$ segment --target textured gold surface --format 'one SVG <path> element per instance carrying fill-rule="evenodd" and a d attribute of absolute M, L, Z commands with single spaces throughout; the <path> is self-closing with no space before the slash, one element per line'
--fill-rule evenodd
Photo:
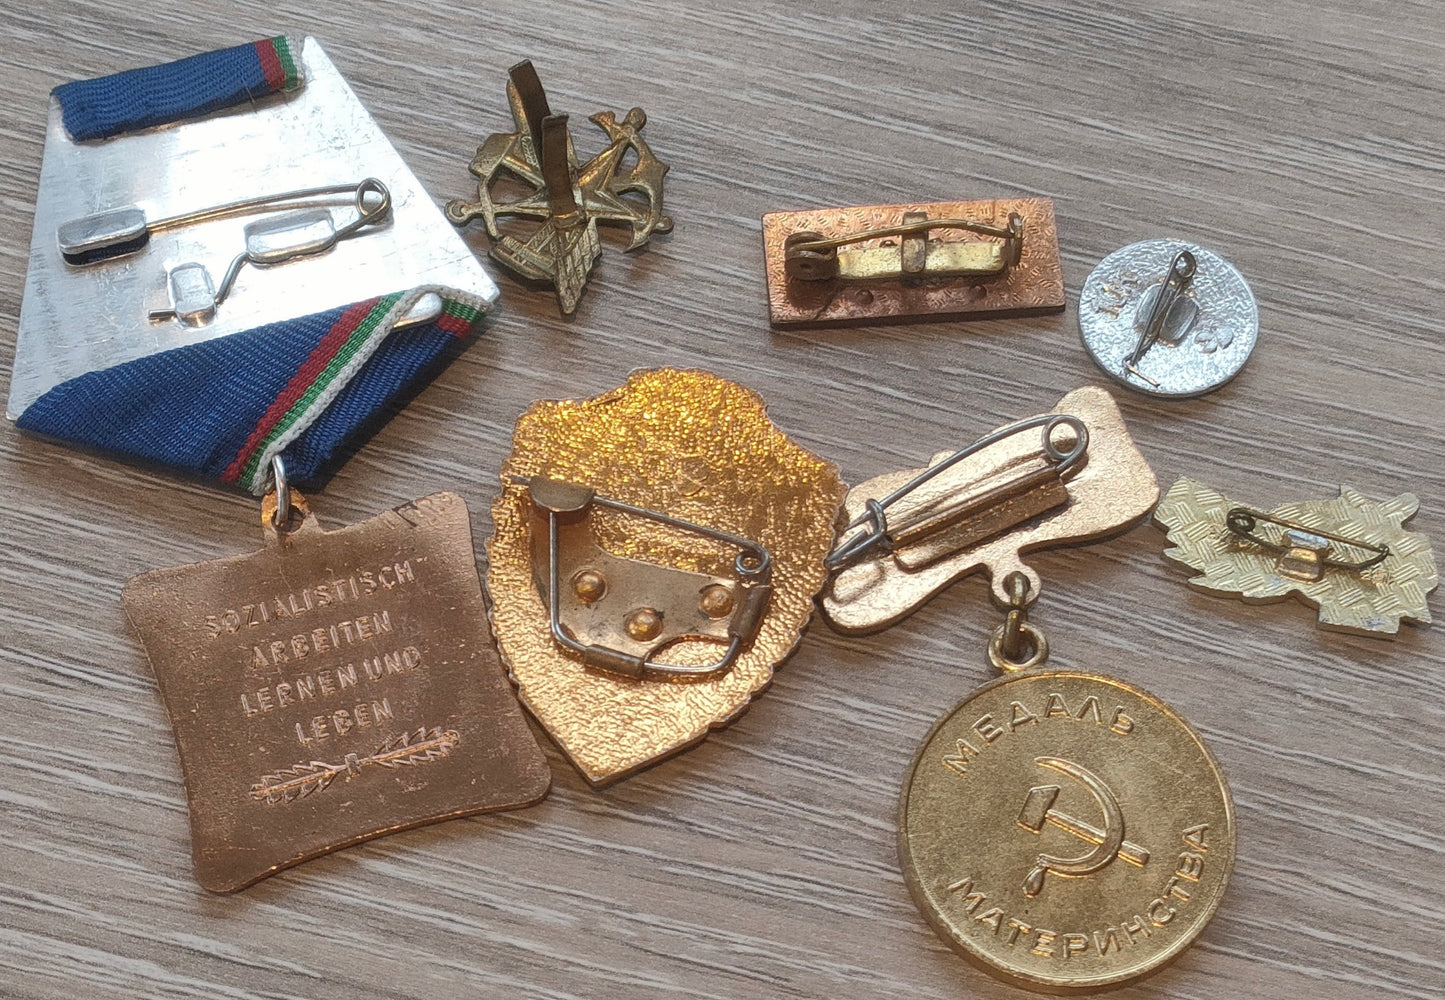
<path fill-rule="evenodd" d="M 1158 699 L 1117 679 L 1080 672 L 1038 671 L 1009 676 L 983 686 L 939 720 L 921 746 L 905 783 L 899 807 L 899 856 L 910 890 L 923 913 L 944 940 L 982 968 L 1016 984 L 1048 992 L 1085 991 L 1137 978 L 1173 959 L 1201 933 L 1220 903 L 1233 866 L 1235 845 L 1233 804 L 1225 778 L 1208 750 L 1184 720 Z"/>
<path fill-rule="evenodd" d="M 761 399 L 751 391 L 702 371 L 663 369 L 634 373 L 623 387 L 593 399 L 537 402 L 517 421 L 511 454 L 502 468 L 503 493 L 494 504 L 487 579 L 494 632 L 523 700 L 589 781 L 611 782 L 702 739 L 709 729 L 735 718 L 770 681 L 774 668 L 798 642 L 825 577 L 823 559 L 833 540 L 834 520 L 845 489 L 834 466 L 789 441 L 768 419 Z M 530 500 L 516 478 L 542 474 L 590 486 L 608 497 L 756 540 L 772 552 L 774 594 L 756 641 L 724 676 L 696 683 L 632 681 L 588 670 L 556 646 L 549 632 L 548 613 L 534 585 L 529 550 Z M 729 554 L 716 542 L 614 512 L 598 511 L 593 520 L 599 543 L 611 552 L 698 572 L 714 572 Z M 718 655 L 715 643 L 687 643 L 668 651 L 670 661 L 706 663 Z"/>
<path fill-rule="evenodd" d="M 1010 199 L 864 206 L 767 213 L 762 220 L 770 318 L 773 325 L 834 325 L 884 322 L 922 317 L 1027 315 L 1062 311 L 1065 304 L 1053 202 L 1046 198 Z M 998 278 L 980 280 L 963 277 L 943 280 L 931 279 L 915 284 L 893 281 L 850 284 L 840 279 L 826 282 L 789 281 L 785 273 L 785 243 L 790 234 L 807 230 L 828 238 L 901 224 L 908 212 L 923 212 L 932 218 L 959 218 L 1005 228 L 1013 211 L 1024 219 L 1024 243 L 1020 262 Z M 940 242 L 979 241 L 978 235 L 938 230 L 929 237 Z M 883 240 L 869 240 L 857 246 L 862 249 L 882 245 Z"/>
<path fill-rule="evenodd" d="M 1081 417 L 1089 431 L 1088 463 L 1067 480 L 1068 503 L 1014 529 L 917 568 L 909 567 L 907 550 L 856 563 L 837 573 L 821 601 L 828 624 L 845 633 L 874 632 L 900 620 L 958 578 L 982 569 L 992 576 L 994 597 L 1002 607 L 1009 603 L 1002 581 L 1014 570 L 1028 577 L 1031 595 L 1039 595 L 1042 585 L 1037 573 L 1021 561 L 1022 554 L 1042 548 L 1086 541 L 1117 531 L 1146 514 L 1158 498 L 1158 484 L 1145 459 L 1135 447 L 1112 395 L 1099 387 L 1085 387 L 1068 393 L 1052 411 Z M 1019 469 L 1040 449 L 1037 435 L 1017 434 L 960 462 L 941 479 L 962 484 L 997 475 L 1000 469 Z M 879 476 L 850 489 L 844 508 L 849 521 L 864 511 L 868 498 L 881 498 L 922 471 L 914 469 Z M 951 451 L 934 455 L 930 466 L 951 456 Z"/>
<path fill-rule="evenodd" d="M 1338 499 L 1295 502 L 1272 509 L 1272 515 L 1307 526 L 1389 547 L 1390 555 L 1377 567 L 1360 571 L 1326 567 L 1319 580 L 1305 581 L 1281 575 L 1277 569 L 1280 556 L 1238 538 L 1226 528 L 1226 513 L 1240 504 L 1186 477 L 1175 482 L 1155 512 L 1154 521 L 1167 532 L 1170 545 L 1164 555 L 1200 573 L 1188 581 L 1192 587 L 1220 596 L 1239 596 L 1248 602 L 1270 603 L 1294 596 L 1319 610 L 1319 622 L 1325 628 L 1357 634 L 1394 637 L 1402 620 L 1422 625 L 1431 622 L 1426 596 L 1438 586 L 1438 573 L 1427 535 L 1404 530 L 1403 523 L 1416 513 L 1420 501 L 1412 494 L 1403 494 L 1381 503 L 1370 501 L 1356 490 L 1342 485 Z"/>

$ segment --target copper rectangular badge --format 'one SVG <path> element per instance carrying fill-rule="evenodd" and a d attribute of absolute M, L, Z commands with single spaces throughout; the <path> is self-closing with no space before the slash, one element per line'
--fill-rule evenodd
<path fill-rule="evenodd" d="M 838 325 L 903 321 L 915 318 L 1019 316 L 1061 311 L 1065 301 L 1052 199 L 1043 198 L 1010 199 L 867 206 L 768 213 L 762 219 L 770 315 L 772 325 Z"/>
<path fill-rule="evenodd" d="M 145 573 L 124 588 L 125 610 L 146 649 L 172 722 L 187 787 L 196 879 L 216 893 L 235 891 L 290 865 L 366 839 L 442 819 L 531 804 L 546 795 L 551 775 L 501 667 L 489 634 L 466 508 L 460 497 L 442 492 L 328 533 L 310 516 L 287 533 L 266 527 L 267 547 L 252 554 Z"/>

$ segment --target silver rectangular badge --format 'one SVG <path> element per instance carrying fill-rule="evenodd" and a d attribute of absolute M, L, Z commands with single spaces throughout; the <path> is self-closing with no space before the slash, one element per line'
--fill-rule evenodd
<path fill-rule="evenodd" d="M 75 142 L 63 126 L 59 102 L 52 98 L 7 414 L 12 421 L 47 391 L 70 379 L 160 352 L 426 285 L 465 291 L 490 306 L 499 292 L 481 264 L 417 180 L 316 41 L 307 37 L 302 50 L 305 84 L 300 89 L 206 117 L 95 141 Z M 374 178 L 390 193 L 390 214 L 351 238 L 341 238 L 361 208 L 342 199 L 323 206 L 296 206 L 271 217 L 236 212 L 190 221 L 212 208 L 331 186 L 357 185 Z M 406 321 L 424 322 L 436 315 L 439 299 L 424 297 Z M 186 218 L 185 226 L 156 224 Z"/>

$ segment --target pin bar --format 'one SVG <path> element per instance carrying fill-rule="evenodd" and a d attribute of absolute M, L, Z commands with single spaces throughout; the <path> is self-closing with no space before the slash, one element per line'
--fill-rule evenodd
<path fill-rule="evenodd" d="M 890 522 L 887 509 L 970 456 L 1012 436 L 1036 428 L 1041 428 L 1041 450 L 1049 465 L 1044 471 L 1051 478 L 1060 479 L 1084 459 L 1088 446 L 1088 429 L 1082 420 L 1070 414 L 1055 413 L 1030 418 L 1002 428 L 961 449 L 941 462 L 928 468 L 880 500 L 872 498 L 865 503 L 865 510 L 844 528 L 841 539 L 824 561 L 829 571 L 836 571 L 862 558 L 877 548 L 889 553 L 901 544 L 916 540 L 923 528 L 930 534 L 953 526 L 966 517 L 977 514 L 979 503 L 991 504 L 1018 492 L 1008 484 L 986 491 L 969 504 L 924 511 L 922 517 L 898 523 Z M 1052 441 L 1053 431 L 1060 426 L 1068 426 L 1075 433 L 1075 442 L 1068 452 L 1061 451 Z M 866 530 L 849 537 L 850 533 L 866 526 Z M 1031 484 L 1036 473 L 1025 473 Z"/>
<path fill-rule="evenodd" d="M 289 208 L 321 192 L 333 194 L 351 192 L 358 216 L 340 228 L 334 225 L 329 211 L 302 210 L 266 223 L 254 223 L 246 228 L 246 249 L 232 260 L 218 289 L 211 294 L 209 276 L 201 264 L 185 264 L 171 271 L 172 307 L 149 311 L 148 318 L 155 323 L 177 318 L 189 322 L 207 322 L 216 307 L 227 298 L 244 264 L 267 267 L 330 251 L 335 245 L 388 218 L 391 208 L 390 190 L 376 178 L 368 178 L 355 185 L 296 192 L 195 213 L 153 224 L 150 229 L 178 226 L 241 212 L 240 205 L 249 211 Z"/>
<path fill-rule="evenodd" d="M 1023 218 L 1011 212 L 1007 228 L 961 219 L 930 219 L 924 211 L 908 211 L 901 225 L 868 229 L 831 238 L 810 232 L 797 232 L 788 237 L 784 250 L 788 278 L 809 281 L 838 279 L 851 282 L 877 280 L 965 276 L 986 277 L 1000 274 L 1019 262 L 1023 244 Z M 930 230 L 969 231 L 1003 241 L 999 244 L 978 242 L 947 242 L 927 239 Z M 839 248 L 869 240 L 899 238 L 897 247 L 883 246 L 837 253 Z"/>
<path fill-rule="evenodd" d="M 1166 277 L 1154 299 L 1142 332 L 1134 349 L 1125 361 L 1125 371 L 1159 388 L 1160 383 L 1139 371 L 1137 366 L 1144 356 L 1158 341 L 1175 304 L 1187 290 L 1192 282 L 1197 268 L 1196 257 L 1187 250 L 1180 250 L 1172 260 Z"/>
<path fill-rule="evenodd" d="M 372 177 L 358 182 L 310 188 L 240 200 L 152 221 L 147 220 L 142 210 L 136 206 L 128 206 L 70 220 L 58 227 L 57 236 L 63 256 L 71 263 L 82 264 L 117 255 L 106 251 L 128 252 L 141 246 L 153 234 L 235 216 L 292 209 L 334 199 L 336 195 L 351 194 L 361 215 L 375 214 L 365 206 L 368 195 L 379 195 L 389 208 L 391 195 L 383 183 Z"/>
<path fill-rule="evenodd" d="M 1360 539 L 1347 537 L 1246 507 L 1232 507 L 1226 514 L 1226 527 L 1234 535 L 1275 553 L 1288 553 L 1297 546 L 1268 539 L 1257 531 L 1259 524 L 1272 524 L 1290 531 L 1295 531 L 1369 552 L 1374 553 L 1369 559 L 1355 561 L 1346 561 L 1326 556 L 1319 561 L 1321 565 L 1351 571 L 1362 571 L 1378 565 L 1391 555 L 1388 545 L 1372 543 Z"/>

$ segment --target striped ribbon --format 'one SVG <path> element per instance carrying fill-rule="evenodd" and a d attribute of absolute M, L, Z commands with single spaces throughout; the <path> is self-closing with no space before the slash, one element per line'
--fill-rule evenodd
<path fill-rule="evenodd" d="M 485 303 L 466 294 L 442 288 L 418 288 L 160 353 L 72 379 L 50 390 L 22 413 L 16 424 L 22 429 L 147 463 L 159 464 L 238 485 L 258 495 L 266 489 L 272 455 L 283 454 L 296 483 L 316 479 L 343 455 L 343 446 L 460 344 L 482 312 Z M 433 322 L 395 330 L 395 324 L 428 291 L 442 296 L 444 312 Z"/>
<path fill-rule="evenodd" d="M 190 119 L 234 106 L 248 104 L 268 94 L 295 90 L 305 83 L 299 62 L 299 43 L 282 35 L 253 43 L 194 56 L 166 64 L 135 69 L 108 76 L 62 84 L 52 91 L 60 106 L 65 127 L 76 142 L 105 139 L 141 129 Z"/>

